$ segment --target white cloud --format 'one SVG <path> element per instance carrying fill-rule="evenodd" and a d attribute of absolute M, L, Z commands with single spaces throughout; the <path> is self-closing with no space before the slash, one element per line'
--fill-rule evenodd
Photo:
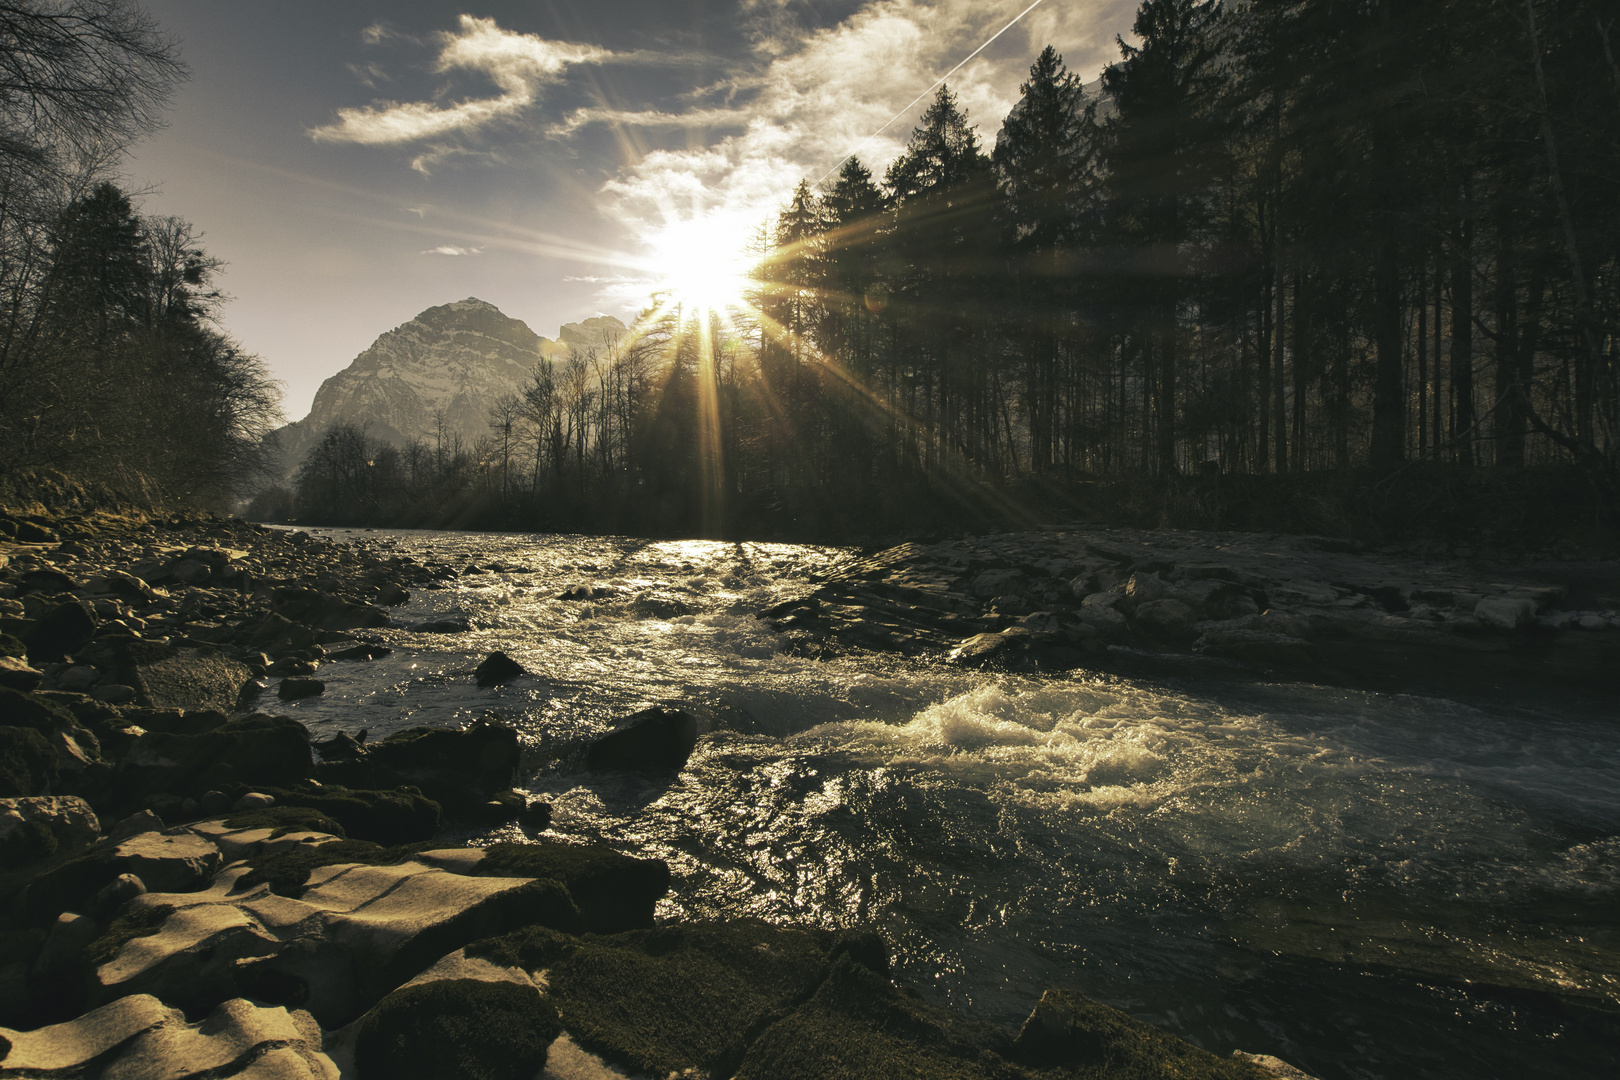
<path fill-rule="evenodd" d="M 480 255 L 483 251 L 483 247 L 469 247 L 450 245 L 442 245 L 429 249 L 423 250 L 419 254 L 433 256 L 450 256 L 454 257 Z"/>
<path fill-rule="evenodd" d="M 533 35 L 502 30 L 493 19 L 462 14 L 458 31 L 437 35 L 441 47 L 433 70 L 440 75 L 460 71 L 479 72 L 493 81 L 500 93 L 494 97 L 467 99 L 451 103 L 378 101 L 368 106 L 338 109 L 338 121 L 309 132 L 316 141 L 382 145 L 402 143 L 480 128 L 500 119 L 514 117 L 536 102 L 543 87 L 558 81 L 570 65 L 602 63 L 613 54 L 592 45 L 549 41 Z M 385 34 L 380 24 L 365 31 L 368 39 L 379 40 Z"/>
<path fill-rule="evenodd" d="M 756 91 L 743 103 L 726 110 L 744 130 L 690 149 L 657 149 L 624 168 L 600 189 L 605 211 L 643 236 L 686 217 L 722 217 L 741 230 L 773 218 L 800 179 L 820 180 L 854 149 L 877 177 L 903 147 L 927 99 L 892 124 L 894 115 L 1028 6 L 1029 0 L 989 3 L 984 0 L 873 0 L 838 25 L 813 31 L 799 29 L 777 0 L 752 0 L 751 9 L 761 24 L 756 39 L 757 72 L 738 76 L 738 83 Z M 1118 57 L 1112 34 L 1129 23 L 1135 0 L 1103 0 L 1091 5 L 1045 0 L 993 46 L 951 76 L 948 84 L 980 132 L 987 152 L 1039 49 L 1050 43 L 1063 53 L 1068 66 L 1090 81 L 1102 65 Z M 579 110 L 558 131 L 572 132 L 593 121 L 616 122 L 607 110 Z M 706 110 L 695 103 L 691 115 L 702 117 Z"/>

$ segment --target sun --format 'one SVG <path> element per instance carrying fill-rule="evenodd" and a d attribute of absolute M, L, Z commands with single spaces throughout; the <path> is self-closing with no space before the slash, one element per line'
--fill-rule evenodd
<path fill-rule="evenodd" d="M 724 215 L 716 214 L 701 218 L 678 220 L 665 224 L 650 239 L 654 274 L 658 281 L 658 290 L 667 294 L 670 301 L 694 311 L 728 312 L 748 306 L 748 293 L 757 286 L 754 263 L 747 251 L 747 230 L 739 222 Z"/>

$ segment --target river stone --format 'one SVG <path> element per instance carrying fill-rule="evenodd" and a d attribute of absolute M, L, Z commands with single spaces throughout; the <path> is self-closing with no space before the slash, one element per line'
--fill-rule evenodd
<path fill-rule="evenodd" d="M 685 764 L 695 746 L 697 735 L 696 719 L 684 711 L 654 707 L 638 712 L 620 721 L 613 730 L 596 740 L 587 751 L 584 764 L 589 771 L 632 771 L 653 774 L 678 772 Z"/>
<path fill-rule="evenodd" d="M 497 651 L 489 653 L 474 671 L 477 686 L 486 687 L 503 683 L 528 673 L 523 667 L 504 652 Z"/>
<path fill-rule="evenodd" d="M 38 731 L 31 728 L 0 726 L 0 798 L 28 797 L 47 794 L 58 779 L 57 756 L 48 739 Z"/>
<path fill-rule="evenodd" d="M 0 686 L 23 692 L 30 692 L 38 688 L 44 679 L 43 673 L 31 666 L 23 659 L 12 656 L 0 656 Z"/>
<path fill-rule="evenodd" d="M 59 796 L 10 799 L 0 799 L 0 845 L 16 830 L 27 822 L 45 827 L 52 835 L 63 852 L 92 844 L 100 836 L 100 822 L 88 803 L 76 796 Z"/>
<path fill-rule="evenodd" d="M 987 599 L 998 596 L 1020 594 L 1027 586 L 1027 579 L 1021 571 L 1007 569 L 994 569 L 981 572 L 972 579 L 971 589 L 974 596 Z"/>
<path fill-rule="evenodd" d="M 1193 609 L 1179 599 L 1167 598 L 1148 601 L 1138 605 L 1135 613 L 1137 625 L 1153 634 L 1177 641 L 1191 637 L 1197 616 Z"/>
<path fill-rule="evenodd" d="M 34 663 L 52 663 L 61 661 L 91 639 L 96 629 L 96 619 L 87 605 L 81 600 L 76 599 L 59 605 L 40 615 L 28 639 L 29 660 Z"/>
<path fill-rule="evenodd" d="M 278 688 L 278 696 L 283 700 L 295 700 L 319 695 L 325 692 L 325 682 L 314 678 L 290 676 L 282 680 Z"/>
<path fill-rule="evenodd" d="M 0 1064 L 7 1074 L 40 1078 L 98 1076 L 145 1080 L 149 1078 L 206 1076 L 212 1078 L 249 1077 L 270 1080 L 338 1080 L 338 1069 L 322 1051 L 321 1030 L 308 1012 L 260 1006 L 240 998 L 224 1001 L 199 1024 L 188 1024 L 182 1011 L 169 1007 L 152 995 L 124 997 L 69 1021 L 25 1032 L 0 1028 L 0 1038 L 10 1047 Z"/>
<path fill-rule="evenodd" d="M 1496 630 L 1510 633 L 1534 621 L 1537 607 L 1532 599 L 1517 597 L 1489 597 L 1479 601 L 1474 608 L 1474 616 L 1482 623 Z"/>

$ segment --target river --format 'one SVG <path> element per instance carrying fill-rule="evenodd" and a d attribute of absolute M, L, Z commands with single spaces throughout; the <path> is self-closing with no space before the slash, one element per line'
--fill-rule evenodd
<path fill-rule="evenodd" d="M 989 674 L 879 653 L 818 661 L 797 656 L 753 612 L 800 593 L 850 552 L 804 545 L 337 529 L 311 532 L 428 562 L 482 570 L 415 594 L 397 623 L 464 614 L 474 629 L 455 635 L 376 631 L 394 654 L 371 663 L 323 663 L 324 696 L 278 706 L 322 736 L 365 727 L 373 738 L 412 724 L 462 724 L 490 712 L 521 730 L 534 765 L 525 786 L 554 802 L 553 834 L 667 859 L 676 878 L 661 917 L 753 915 L 781 923 L 878 926 L 892 944 L 896 974 L 933 1000 L 1015 1029 L 1046 987 L 1075 988 L 1218 1051 L 1271 1052 L 1321 1078 L 1612 1076 L 1620 1023 L 1620 726 L 1606 702 L 1469 702 L 1307 685 Z M 578 745 L 642 703 L 677 705 L 698 715 L 703 735 L 685 771 L 662 781 L 578 774 L 568 764 Z M 505 650 L 533 674 L 500 688 L 475 688 L 470 670 L 493 649 Z M 558 598 L 581 582 L 611 590 L 595 601 Z"/>

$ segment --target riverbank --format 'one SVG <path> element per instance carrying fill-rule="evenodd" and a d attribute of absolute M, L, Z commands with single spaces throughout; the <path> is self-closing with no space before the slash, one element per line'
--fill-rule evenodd
<path fill-rule="evenodd" d="M 925 1004 L 889 979 L 886 947 L 876 935 L 781 928 L 744 919 L 653 924 L 653 906 L 670 885 L 664 862 L 546 839 L 548 808 L 512 787 L 522 771 L 518 733 L 496 722 L 456 731 L 413 728 L 372 744 L 347 737 L 319 745 L 264 698 L 320 694 L 322 665 L 365 662 L 387 647 L 367 638 L 414 589 L 463 571 L 220 519 L 151 521 L 23 521 L 3 550 L 5 807 L 0 905 L 6 916 L 0 967 L 0 1067 L 38 1075 L 90 1075 L 133 1065 L 226 1075 L 516 1075 L 607 1076 L 607 1061 L 641 1075 L 855 1076 L 1269 1075 L 1243 1060 L 1220 1059 L 1096 1002 L 1059 991 L 1046 994 L 1017 1035 Z M 455 846 L 454 837 L 477 834 L 485 846 Z M 451 619 L 425 633 L 463 632 Z"/>
<path fill-rule="evenodd" d="M 1175 674 L 1311 681 L 1391 691 L 1433 690 L 1473 697 L 1550 687 L 1596 695 L 1620 688 L 1620 563 L 1571 561 L 1508 565 L 1418 559 L 1338 538 L 1221 532 L 1097 529 L 1017 533 L 898 545 L 853 561 L 802 597 L 779 604 L 764 615 L 801 650 L 815 655 L 855 648 L 944 656 L 951 664 L 1019 671 L 1091 670 L 1131 674 Z"/>

